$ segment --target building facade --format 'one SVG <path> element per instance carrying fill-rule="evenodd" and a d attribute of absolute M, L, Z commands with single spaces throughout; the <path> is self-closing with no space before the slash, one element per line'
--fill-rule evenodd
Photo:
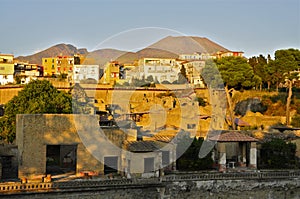
<path fill-rule="evenodd" d="M 14 81 L 14 64 L 13 62 L 14 56 L 10 54 L 0 54 L 0 84 L 3 85 L 11 83 L 15 82 Z"/>
<path fill-rule="evenodd" d="M 73 76 L 71 77 L 67 77 L 72 79 L 73 83 L 80 83 L 86 81 L 90 81 L 94 80 L 95 83 L 98 83 L 100 76 L 99 65 L 74 65 Z"/>
<path fill-rule="evenodd" d="M 42 58 L 42 64 L 44 68 L 44 75 L 47 76 L 56 76 L 56 75 L 72 73 L 73 72 L 74 62 L 74 57 L 61 56 L 61 55 L 56 57 Z"/>
<path fill-rule="evenodd" d="M 39 77 L 43 77 L 43 67 L 36 64 L 30 64 L 26 62 L 22 62 L 16 61 L 14 64 L 14 76 L 20 78 L 20 83 L 22 84 L 26 84 L 33 80 L 37 79 Z"/>
<path fill-rule="evenodd" d="M 106 83 L 113 85 L 121 79 L 121 77 L 120 73 L 122 69 L 122 67 L 119 63 L 118 61 L 113 61 L 106 63 L 105 67 L 104 72 L 103 82 Z"/>
<path fill-rule="evenodd" d="M 165 146 L 163 142 L 157 141 L 139 141 L 132 138 L 137 138 L 137 134 L 129 136 L 125 131 L 117 127 L 99 128 L 99 118 L 94 115 L 32 114 L 34 115 L 18 115 L 17 120 L 16 143 L 18 147 L 19 173 L 19 178 L 32 178 L 62 171 L 71 171 L 79 175 L 82 173 L 91 173 L 97 175 L 104 175 L 113 173 L 129 177 L 135 175 L 149 177 L 158 175 L 158 171 L 164 167 L 163 162 L 171 164 L 175 160 L 176 146 L 171 143 Z M 161 159 L 164 152 L 164 160 Z M 32 142 L 33 138 L 36 141 Z"/>
<path fill-rule="evenodd" d="M 178 73 L 180 69 L 180 68 L 177 64 L 176 59 L 162 58 L 143 58 L 138 61 L 138 66 L 132 70 L 126 72 L 126 79 L 130 81 L 134 78 L 140 79 L 146 79 L 150 77 L 152 77 L 153 81 L 159 82 L 161 83 L 165 81 L 167 81 L 171 83 L 177 80 L 178 80 Z"/>

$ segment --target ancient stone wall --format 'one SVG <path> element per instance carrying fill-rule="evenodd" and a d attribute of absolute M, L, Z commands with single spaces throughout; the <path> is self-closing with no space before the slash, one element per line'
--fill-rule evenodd
<path fill-rule="evenodd" d="M 292 199 L 298 199 L 300 195 L 300 182 L 298 177 L 293 179 L 280 179 L 258 180 L 251 180 L 247 179 L 237 180 L 213 180 L 209 179 L 205 180 L 179 180 L 163 182 L 162 183 L 148 179 L 149 182 L 140 182 L 120 184 L 116 184 L 113 186 L 92 186 L 96 183 L 92 181 L 80 182 L 74 182 L 73 189 L 66 189 L 68 184 L 73 184 L 71 183 L 65 183 L 65 189 L 59 189 L 43 192 L 27 192 L 1 195 L 1 190 L 0 193 L 0 197 L 3 196 L 6 198 L 56 198 L 61 199 L 74 198 L 83 199 L 87 198 L 126 199 L 154 198 L 161 199 L 180 199 L 184 198 L 195 199 L 203 198 L 214 199 L 221 199 L 260 198 L 276 198 L 283 199 L 287 198 Z M 86 187 L 89 183 L 90 187 Z M 79 186 L 83 184 L 85 186 Z"/>
<path fill-rule="evenodd" d="M 100 160 L 95 158 L 97 154 L 104 150 L 109 150 L 109 154 L 121 157 L 120 156 L 120 151 L 113 149 L 103 148 L 99 148 L 101 145 L 101 141 L 97 145 L 97 136 L 99 132 L 98 120 L 97 116 L 92 115 L 44 114 L 35 114 L 31 115 L 17 115 L 17 122 L 16 143 L 18 147 L 19 155 L 19 178 L 25 177 L 30 178 L 34 176 L 43 175 L 46 173 L 46 151 L 47 145 L 77 145 L 77 173 L 84 171 L 91 171 L 102 174 L 104 167 Z M 109 128 L 111 129 L 102 129 L 107 136 L 112 138 L 111 140 L 118 148 L 126 136 L 121 130 Z M 82 139 L 86 139 L 84 144 Z M 89 147 L 87 143 L 90 143 Z"/>

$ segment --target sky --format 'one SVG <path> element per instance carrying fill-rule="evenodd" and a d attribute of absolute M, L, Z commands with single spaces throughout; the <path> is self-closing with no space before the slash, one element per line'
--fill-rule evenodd
<path fill-rule="evenodd" d="M 123 50 L 137 50 L 168 35 L 183 35 L 205 37 L 228 49 L 235 51 L 243 51 L 247 57 L 269 54 L 273 56 L 276 49 L 300 48 L 300 0 L 180 0 L 70 0 L 0 0 L 0 19 L 1 23 L 0 34 L 0 53 L 11 53 L 16 56 L 23 55 L 30 55 L 60 43 L 71 44 L 79 48 L 86 48 L 90 51 L 100 48 L 119 48 Z M 135 46 L 129 44 L 132 43 L 139 43 Z"/>

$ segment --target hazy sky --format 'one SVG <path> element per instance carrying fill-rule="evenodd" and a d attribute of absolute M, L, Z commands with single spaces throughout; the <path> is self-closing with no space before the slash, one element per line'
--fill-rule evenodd
<path fill-rule="evenodd" d="M 0 34 L 0 53 L 12 53 L 16 55 L 29 55 L 59 43 L 68 43 L 80 48 L 84 47 L 90 50 L 100 47 L 117 47 L 130 50 L 135 48 L 131 46 L 126 47 L 135 39 L 134 43 L 140 41 L 140 47 L 160 38 L 172 33 L 205 37 L 231 50 L 245 51 L 245 56 L 274 54 L 274 50 L 282 48 L 300 48 L 300 0 L 170 0 L 101 0 L 0 0 L 0 19 L 1 23 Z M 117 39 L 124 36 L 124 31 L 131 34 L 129 39 Z M 143 27 L 161 27 L 156 31 L 160 34 L 154 34 L 156 29 L 150 28 L 143 29 Z M 138 35 L 133 29 L 139 29 Z M 106 44 L 100 44 L 106 39 Z M 148 41 L 144 45 L 143 40 Z"/>

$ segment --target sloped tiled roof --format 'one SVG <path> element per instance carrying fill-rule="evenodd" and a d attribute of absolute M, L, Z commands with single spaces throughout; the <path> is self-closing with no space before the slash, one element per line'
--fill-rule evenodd
<path fill-rule="evenodd" d="M 168 143 L 172 141 L 172 139 L 176 136 L 164 135 L 156 135 L 152 137 L 154 138 L 153 139 L 157 141 Z"/>
<path fill-rule="evenodd" d="M 211 137 L 209 140 L 221 142 L 257 142 L 258 140 L 252 137 L 245 135 L 241 133 L 235 132 L 228 132 L 226 133 L 225 133 Z"/>
<path fill-rule="evenodd" d="M 128 151 L 135 152 L 147 152 L 156 151 L 164 147 L 167 144 L 162 142 L 149 140 L 150 141 L 127 141 L 124 143 L 125 147 Z"/>
<path fill-rule="evenodd" d="M 244 121 L 239 118 L 235 118 L 234 120 L 235 124 L 242 127 L 249 126 L 250 126 L 250 124 Z"/>

